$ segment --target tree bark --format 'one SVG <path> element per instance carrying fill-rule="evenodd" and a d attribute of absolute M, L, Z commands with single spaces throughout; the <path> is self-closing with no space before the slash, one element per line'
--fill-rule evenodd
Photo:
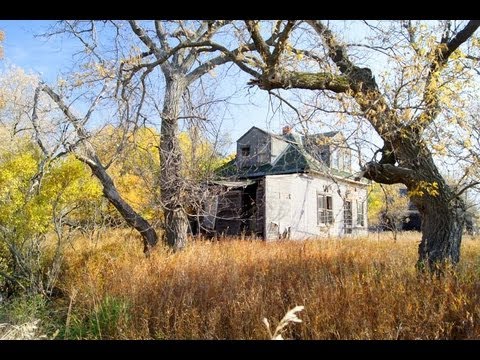
<path fill-rule="evenodd" d="M 136 229 L 142 237 L 144 246 L 144 251 L 147 255 L 153 246 L 157 245 L 158 239 L 157 234 L 149 222 L 140 215 L 127 203 L 124 200 L 118 192 L 111 178 L 103 167 L 93 163 L 87 162 L 87 164 L 96 178 L 101 182 L 103 193 L 110 203 L 114 206 L 124 219 L 128 225 Z"/>
<path fill-rule="evenodd" d="M 418 249 L 418 253 L 419 257 L 417 265 L 418 269 L 423 269 L 428 265 L 431 271 L 439 271 L 445 264 L 450 263 L 454 265 L 458 263 L 460 258 L 460 248 L 465 220 L 465 207 L 464 202 L 460 199 L 449 201 L 442 196 L 439 198 L 423 197 L 414 199 L 414 202 L 419 210 L 422 221 L 422 239 Z"/>
<path fill-rule="evenodd" d="M 166 74 L 166 85 L 162 118 L 160 146 L 160 178 L 161 200 L 164 211 L 164 239 L 167 245 L 174 250 L 180 250 L 187 245 L 188 218 L 182 205 L 182 197 L 184 190 L 184 181 L 181 174 L 182 156 L 178 138 L 178 121 L 182 96 L 186 89 L 187 83 L 184 77 L 179 74 Z"/>
<path fill-rule="evenodd" d="M 165 209 L 165 241 L 169 247 L 175 251 L 183 249 L 187 245 L 188 221 L 187 217 L 183 208 L 180 207 L 172 210 L 170 209 Z"/>
<path fill-rule="evenodd" d="M 422 221 L 422 239 L 418 249 L 418 257 L 417 268 L 424 269 L 428 268 L 432 271 L 439 272 L 445 264 L 450 263 L 454 265 L 458 263 L 460 258 L 460 248 L 465 220 L 465 204 L 446 183 L 435 164 L 431 153 L 418 133 L 413 131 L 408 133 L 408 136 L 391 139 L 392 146 L 396 150 L 395 154 L 397 165 L 375 163 L 367 166 L 365 170 L 365 177 L 374 181 L 390 184 L 397 183 L 402 183 L 406 185 L 410 193 L 410 199 L 419 211 Z"/>

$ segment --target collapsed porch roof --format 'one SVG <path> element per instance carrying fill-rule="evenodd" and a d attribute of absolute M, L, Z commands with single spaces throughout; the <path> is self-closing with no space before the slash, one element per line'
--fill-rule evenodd
<path fill-rule="evenodd" d="M 216 180 L 211 182 L 214 184 L 224 186 L 228 188 L 234 188 L 243 187 L 243 188 L 256 183 L 252 180 L 246 180 L 232 181 Z"/>

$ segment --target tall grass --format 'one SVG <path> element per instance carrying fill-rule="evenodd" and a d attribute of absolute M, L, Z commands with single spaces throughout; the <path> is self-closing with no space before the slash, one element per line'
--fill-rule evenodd
<path fill-rule="evenodd" d="M 464 239 L 461 263 L 456 273 L 450 273 L 441 278 L 418 274 L 415 269 L 419 235 L 403 235 L 396 241 L 375 235 L 368 238 L 273 242 L 240 240 L 220 242 L 198 241 L 180 253 L 172 253 L 160 246 L 148 259 L 143 256 L 140 240 L 131 234 L 107 232 L 95 243 L 83 238 L 78 238 L 66 255 L 66 267 L 60 280 L 65 297 L 57 305 L 68 311 L 68 325 L 61 334 L 67 338 L 166 339 L 266 339 L 271 337 L 262 319 L 266 318 L 273 324 L 278 323 L 288 310 L 300 305 L 306 306 L 300 315 L 303 322 L 287 327 L 282 337 L 296 339 L 459 339 L 480 337 L 480 240 Z"/>

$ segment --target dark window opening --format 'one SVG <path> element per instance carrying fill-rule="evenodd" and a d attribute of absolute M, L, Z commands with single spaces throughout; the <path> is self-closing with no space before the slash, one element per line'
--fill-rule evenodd
<path fill-rule="evenodd" d="M 250 154 L 250 146 L 244 146 L 240 148 L 242 149 L 241 150 L 242 156 L 249 156 Z"/>

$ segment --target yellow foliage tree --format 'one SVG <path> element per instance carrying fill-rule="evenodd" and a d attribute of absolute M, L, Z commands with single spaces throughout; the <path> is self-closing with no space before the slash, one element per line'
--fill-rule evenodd
<path fill-rule="evenodd" d="M 408 215 L 409 197 L 401 195 L 401 189 L 406 188 L 400 184 L 392 185 L 382 185 L 374 182 L 369 188 L 368 199 L 368 220 L 370 225 L 380 227 L 394 231 L 395 236 L 402 223 Z"/>
<path fill-rule="evenodd" d="M 56 221 L 64 220 L 66 216 L 84 216 L 81 206 L 87 202 L 98 200 L 102 194 L 98 184 L 90 175 L 84 165 L 72 156 L 58 159 L 48 167 L 38 187 L 33 186 L 38 171 L 41 154 L 35 143 L 31 142 L 27 137 L 15 138 L 8 150 L 2 147 L 0 154 L 0 287 L 8 283 L 12 286 L 18 285 L 25 290 L 37 291 L 45 291 L 43 287 L 41 262 L 43 250 L 46 245 L 45 235 L 53 230 Z"/>
<path fill-rule="evenodd" d="M 96 135 L 93 141 L 100 156 L 110 162 L 109 172 L 115 180 L 115 184 L 119 192 L 132 207 L 148 220 L 161 219 L 162 209 L 160 205 L 160 190 L 157 182 L 160 165 L 158 150 L 160 135 L 156 129 L 147 127 L 128 132 L 113 126 L 106 126 Z M 185 131 L 179 134 L 179 143 L 184 161 L 181 170 L 183 179 L 186 185 L 185 189 L 195 188 L 195 185 L 212 175 L 214 170 L 224 163 L 225 159 L 220 156 L 211 142 L 200 135 Z M 108 209 L 108 216 L 120 222 L 119 214 L 109 204 Z M 185 206 L 189 207 L 188 200 Z"/>
<path fill-rule="evenodd" d="M 194 133 L 186 132 L 186 131 L 179 134 L 179 142 L 184 160 L 182 168 L 182 174 L 192 181 L 201 181 L 206 179 L 213 175 L 214 171 L 223 164 L 229 161 L 220 155 L 212 144 L 212 143 Z"/>
<path fill-rule="evenodd" d="M 106 163 L 111 163 L 108 170 L 115 182 L 117 189 L 124 199 L 138 212 L 147 219 L 151 220 L 158 216 L 158 211 L 156 207 L 155 175 L 159 168 L 158 149 L 158 133 L 152 128 L 140 128 L 133 132 L 126 132 L 122 129 L 109 125 L 98 132 L 92 141 L 100 157 L 106 159 Z M 107 211 L 109 218 L 121 221 L 120 216 L 111 205 L 107 205 Z"/>

